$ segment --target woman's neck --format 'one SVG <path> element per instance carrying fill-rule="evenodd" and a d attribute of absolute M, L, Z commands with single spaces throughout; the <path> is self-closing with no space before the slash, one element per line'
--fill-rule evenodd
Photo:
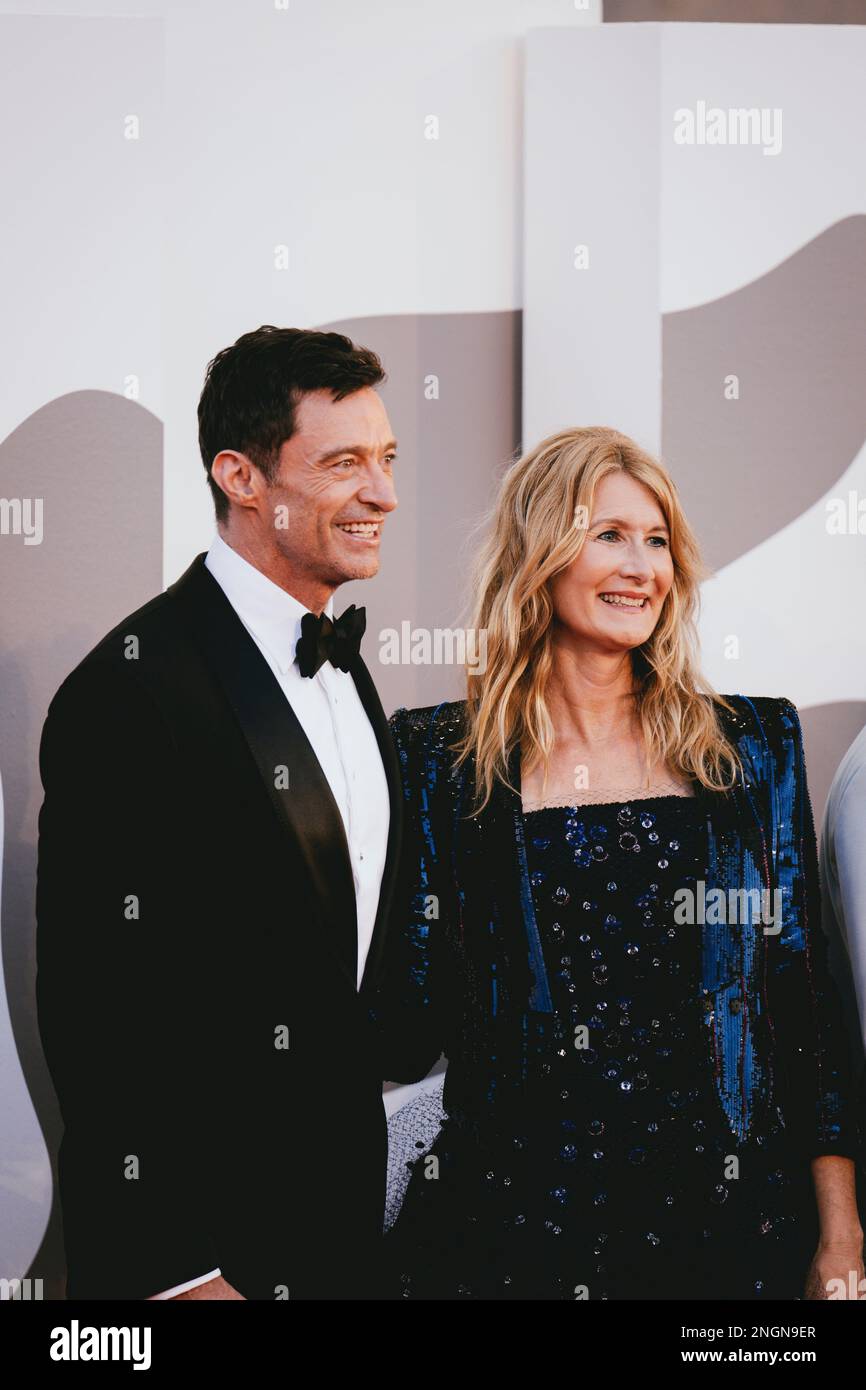
<path fill-rule="evenodd" d="M 598 653 L 582 655 L 571 649 L 559 647 L 555 649 L 553 667 L 545 698 L 558 740 L 600 748 L 611 742 L 632 741 L 638 732 L 634 688 L 634 677 L 630 654 L 607 657 Z"/>

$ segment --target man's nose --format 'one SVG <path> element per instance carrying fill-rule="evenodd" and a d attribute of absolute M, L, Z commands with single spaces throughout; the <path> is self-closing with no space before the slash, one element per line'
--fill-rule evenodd
<path fill-rule="evenodd" d="M 397 507 L 398 501 L 392 477 L 377 465 L 366 480 L 358 496 L 359 500 L 370 506 L 374 506 L 383 513 L 391 512 Z"/>

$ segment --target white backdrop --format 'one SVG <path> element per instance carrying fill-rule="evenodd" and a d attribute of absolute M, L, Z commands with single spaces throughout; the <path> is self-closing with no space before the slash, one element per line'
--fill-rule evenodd
<path fill-rule="evenodd" d="M 857 597 L 866 591 L 866 534 L 827 532 L 827 501 L 866 496 L 865 292 L 866 280 L 866 28 L 786 25 L 643 24 L 603 26 L 586 33 L 536 30 L 528 39 L 525 240 L 524 438 L 531 441 L 573 422 L 615 424 L 654 452 L 663 451 L 684 496 L 712 526 L 716 577 L 703 588 L 702 649 L 706 674 L 718 690 L 787 696 L 802 708 L 853 703 L 838 731 L 842 746 L 813 743 L 818 811 L 833 767 L 863 722 L 866 681 L 866 624 L 856 615 Z M 781 111 L 781 149 L 772 156 L 750 145 L 681 145 L 674 142 L 675 114 L 703 103 L 722 109 L 756 108 Z M 722 337 L 717 377 L 702 379 L 704 339 Z M 740 376 L 740 401 L 724 398 L 726 374 Z M 844 232 L 820 259 L 821 236 L 841 227 Z M 788 347 L 773 320 L 783 318 L 799 341 Z M 589 267 L 575 269 L 573 248 L 588 245 Z M 752 541 L 742 554 L 740 536 L 747 525 Z M 700 394 L 701 406 L 689 415 L 689 396 Z M 788 505 L 795 486 L 802 502 Z"/>

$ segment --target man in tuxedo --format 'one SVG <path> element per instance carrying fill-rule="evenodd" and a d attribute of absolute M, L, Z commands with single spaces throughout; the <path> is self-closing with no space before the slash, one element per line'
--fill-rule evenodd
<path fill-rule="evenodd" d="M 342 583 L 377 573 L 383 524 L 396 505 L 393 472 L 397 446 L 377 386 L 385 378 L 378 356 L 338 334 L 262 326 L 219 353 L 209 365 L 199 407 L 199 445 L 215 505 L 218 535 L 175 584 L 118 624 L 67 677 L 49 707 L 39 755 L 45 795 L 40 815 L 37 903 L 37 1000 L 41 1036 L 66 1127 L 58 1159 L 70 1298 L 330 1299 L 372 1297 L 384 1202 L 387 1143 L 381 1084 L 364 1018 L 382 953 L 401 835 L 400 779 L 386 718 L 359 649 L 364 609 L 334 619 L 331 596 Z"/>

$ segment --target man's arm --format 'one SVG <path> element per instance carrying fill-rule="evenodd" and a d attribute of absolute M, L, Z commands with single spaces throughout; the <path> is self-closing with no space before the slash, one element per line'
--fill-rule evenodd
<path fill-rule="evenodd" d="M 848 783 L 837 809 L 832 830 L 832 850 L 835 860 L 842 911 L 839 926 L 850 960 L 858 1007 L 862 1037 L 866 1047 L 866 851 L 866 764 L 862 764 Z M 825 836 L 829 827 L 825 824 Z"/>
<path fill-rule="evenodd" d="M 153 702 L 119 654 L 117 666 L 87 662 L 66 681 L 51 704 L 42 737 L 39 760 L 45 795 L 40 815 L 37 890 L 37 1003 L 41 1037 L 66 1128 L 58 1160 L 71 1298 L 142 1299 L 218 1267 L 198 1170 L 209 1161 L 200 1110 L 202 1050 L 207 1051 L 207 1008 L 195 986 L 195 907 L 184 862 L 190 815 L 169 730 Z"/>
<path fill-rule="evenodd" d="M 821 899 L 816 839 L 803 750 L 802 730 L 795 705 L 783 698 L 779 703 L 783 718 L 782 737 L 778 752 L 780 785 L 788 788 L 779 815 L 778 864 L 784 887 L 793 864 L 799 870 L 792 880 L 796 893 L 788 905 L 785 926 L 774 947 L 776 959 L 771 982 L 774 999 L 778 1061 L 786 1075 L 788 1117 L 791 1139 L 803 1157 L 813 1160 L 829 1154 L 857 1161 L 862 1146 L 862 1120 L 857 1111 L 855 1079 L 839 993 L 829 969 L 827 937 L 821 922 Z"/>

